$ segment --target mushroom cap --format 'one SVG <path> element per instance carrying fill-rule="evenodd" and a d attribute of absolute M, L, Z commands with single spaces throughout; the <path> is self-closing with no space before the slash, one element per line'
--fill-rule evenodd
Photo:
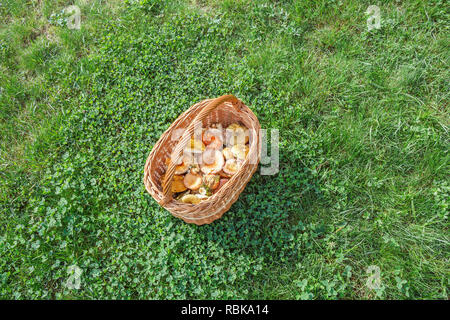
<path fill-rule="evenodd" d="M 212 190 L 213 190 L 217 188 L 219 184 L 220 176 L 218 175 L 204 175 L 203 178 L 203 185 L 204 185 Z"/>
<path fill-rule="evenodd" d="M 209 128 L 203 133 L 202 140 L 205 145 L 207 145 L 207 148 L 220 149 L 222 148 L 223 144 L 223 134 L 221 130 L 213 128 Z"/>
<path fill-rule="evenodd" d="M 191 189 L 191 190 L 195 190 L 199 189 L 202 183 L 202 179 L 201 175 L 189 172 L 184 177 L 183 182 L 185 187 Z"/>
<path fill-rule="evenodd" d="M 243 160 L 245 159 L 249 151 L 249 147 L 247 145 L 241 144 L 235 144 L 231 149 L 232 154 L 238 159 Z"/>
<path fill-rule="evenodd" d="M 172 193 L 178 193 L 187 190 L 183 182 L 183 176 L 178 175 L 174 175 L 173 178 L 171 188 Z"/>
<path fill-rule="evenodd" d="M 186 148 L 186 151 L 196 153 L 204 151 L 206 147 L 205 146 L 201 139 L 195 139 L 194 136 L 191 136 L 190 142 L 188 144 Z"/>
<path fill-rule="evenodd" d="M 180 175 L 186 173 L 188 169 L 189 169 L 193 162 L 193 159 L 192 154 L 186 153 L 186 151 L 183 155 L 181 164 L 176 166 L 175 169 L 175 173 L 176 175 Z"/>
<path fill-rule="evenodd" d="M 185 151 L 182 157 L 178 159 L 178 160 L 175 167 L 175 175 L 180 175 L 186 173 L 188 169 L 189 169 L 193 162 L 193 157 L 192 153 L 188 152 Z M 167 158 L 164 163 L 168 166 L 169 166 L 171 159 L 172 158 Z"/>
<path fill-rule="evenodd" d="M 226 145 L 229 146 L 233 146 L 236 144 L 244 144 L 248 143 L 249 139 L 249 131 L 247 128 L 240 125 L 236 123 L 233 123 L 227 127 L 225 134 L 226 136 Z"/>
<path fill-rule="evenodd" d="M 225 161 L 222 152 L 218 150 L 212 149 L 207 149 L 203 154 L 202 158 L 201 171 L 206 174 L 213 174 L 217 173 L 222 170 Z"/>
<path fill-rule="evenodd" d="M 232 152 L 231 148 L 225 147 L 222 151 L 223 154 L 225 159 L 227 160 L 232 159 L 234 158 L 234 154 Z"/>
<path fill-rule="evenodd" d="M 183 178 L 185 178 L 181 175 L 174 175 L 172 179 L 171 192 L 174 193 L 178 193 L 187 190 L 183 182 Z M 164 180 L 165 176 L 165 173 L 161 178 L 161 185 Z"/>
<path fill-rule="evenodd" d="M 226 174 L 233 175 L 238 171 L 241 165 L 242 161 L 235 159 L 230 159 L 229 161 L 228 159 L 223 167 L 223 170 Z"/>
<path fill-rule="evenodd" d="M 200 203 L 201 199 L 196 196 L 197 195 L 190 194 L 186 194 L 179 200 L 184 203 L 196 204 Z"/>

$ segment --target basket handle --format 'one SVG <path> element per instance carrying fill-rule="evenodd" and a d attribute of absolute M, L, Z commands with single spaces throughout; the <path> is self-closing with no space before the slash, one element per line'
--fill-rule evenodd
<path fill-rule="evenodd" d="M 172 200 L 172 196 L 171 189 L 172 181 L 175 171 L 175 165 L 180 159 L 182 155 L 184 149 L 191 137 L 194 132 L 194 125 L 199 122 L 203 121 L 209 113 L 219 106 L 226 102 L 231 102 L 234 108 L 238 111 L 241 109 L 238 106 L 239 100 L 233 95 L 224 95 L 209 102 L 198 114 L 190 124 L 175 147 L 172 153 L 171 160 L 168 166 L 162 185 L 163 192 L 163 196 L 159 203 L 161 206 Z M 172 161 L 173 157 L 175 157 L 175 161 Z"/>

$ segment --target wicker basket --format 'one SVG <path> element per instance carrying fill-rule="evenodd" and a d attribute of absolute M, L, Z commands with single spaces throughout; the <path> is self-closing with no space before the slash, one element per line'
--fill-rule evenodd
<path fill-rule="evenodd" d="M 231 206 L 235 202 L 257 168 L 260 154 L 260 125 L 258 119 L 251 110 L 233 95 L 226 95 L 221 97 L 202 101 L 192 106 L 177 118 L 173 124 L 165 131 L 148 156 L 144 169 L 144 182 L 146 189 L 157 202 L 175 216 L 187 222 L 199 225 L 208 224 L 222 216 Z M 194 132 L 194 127 L 201 126 L 206 127 L 213 123 L 220 123 L 225 127 L 234 122 L 240 122 L 248 128 L 250 134 L 248 155 L 240 168 L 222 188 L 206 200 L 195 205 L 183 203 L 172 198 L 171 189 L 172 178 L 175 171 L 175 164 L 182 155 L 185 148 Z M 179 140 L 174 140 L 171 135 L 178 129 L 186 129 Z M 165 160 L 171 156 L 173 161 L 166 167 Z M 164 181 L 160 181 L 166 172 Z"/>

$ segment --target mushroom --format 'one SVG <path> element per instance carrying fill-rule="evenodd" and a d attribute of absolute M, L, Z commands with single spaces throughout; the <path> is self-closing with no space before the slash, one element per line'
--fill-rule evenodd
<path fill-rule="evenodd" d="M 192 160 L 192 154 L 188 153 L 185 152 L 181 158 L 177 161 L 177 165 L 175 167 L 175 175 L 180 175 L 186 173 L 190 167 L 193 161 Z M 165 162 L 168 167 L 172 158 L 167 158 Z"/>
<path fill-rule="evenodd" d="M 223 168 L 223 170 L 226 174 L 233 175 L 238 171 L 241 165 L 242 161 L 234 159 L 229 159 L 231 160 L 227 160 Z"/>
<path fill-rule="evenodd" d="M 190 140 L 190 144 L 189 142 L 188 145 L 186 149 L 186 151 L 196 153 L 204 151 L 206 147 L 205 146 L 201 140 L 193 138 L 195 137 L 193 135 Z"/>
<path fill-rule="evenodd" d="M 222 150 L 224 156 L 226 160 L 233 159 L 234 157 L 234 156 L 231 149 L 227 147 Z"/>
<path fill-rule="evenodd" d="M 174 175 L 172 179 L 171 192 L 174 193 L 178 193 L 187 190 L 183 182 L 183 179 L 184 177 L 180 175 Z M 164 180 L 165 175 L 164 174 L 161 181 L 165 181 Z"/>
<path fill-rule="evenodd" d="M 239 144 L 235 144 L 231 149 L 232 154 L 238 159 L 243 160 L 244 160 L 247 155 L 249 151 L 249 147 L 247 145 Z"/>
<path fill-rule="evenodd" d="M 210 189 L 211 190 L 213 190 L 217 188 L 219 184 L 220 176 L 218 175 L 204 175 L 203 178 L 203 185 Z"/>
<path fill-rule="evenodd" d="M 200 203 L 201 199 L 195 195 L 191 194 L 186 194 L 180 199 L 182 203 L 196 204 Z"/>
<path fill-rule="evenodd" d="M 202 139 L 204 144 L 207 145 L 207 148 L 217 149 L 221 149 L 223 146 L 223 136 L 222 131 L 218 129 L 211 128 L 204 131 Z"/>
<path fill-rule="evenodd" d="M 201 175 L 189 172 L 189 173 L 184 176 L 184 181 L 183 179 L 184 186 L 192 190 L 196 190 L 199 189 L 202 183 L 202 179 Z"/>
<path fill-rule="evenodd" d="M 236 144 L 244 144 L 248 143 L 249 139 L 249 130 L 246 128 L 236 123 L 232 123 L 234 124 L 229 125 L 226 130 L 226 145 L 229 146 L 233 146 Z"/>
<path fill-rule="evenodd" d="M 197 164 L 193 164 L 190 169 L 190 172 L 193 173 L 198 174 L 200 171 L 200 166 Z"/>
<path fill-rule="evenodd" d="M 203 154 L 202 158 L 201 171 L 205 174 L 213 174 L 217 173 L 222 170 L 225 161 L 224 160 L 223 154 L 219 150 L 211 149 L 207 149 Z"/>

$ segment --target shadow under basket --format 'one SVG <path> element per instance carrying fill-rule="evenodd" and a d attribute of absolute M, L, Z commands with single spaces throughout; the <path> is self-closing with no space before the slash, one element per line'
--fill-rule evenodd
<path fill-rule="evenodd" d="M 156 201 L 173 215 L 187 222 L 199 225 L 208 224 L 221 217 L 238 198 L 256 170 L 260 159 L 260 124 L 256 116 L 249 108 L 233 95 L 226 95 L 215 99 L 208 99 L 195 104 L 178 117 L 174 122 L 162 135 L 148 156 L 144 169 L 144 182 L 146 189 Z M 207 127 L 214 123 L 221 123 L 224 128 L 231 124 L 239 122 L 249 129 L 249 153 L 237 172 L 215 193 L 207 199 L 197 204 L 189 204 L 173 199 L 171 189 L 172 180 L 175 170 L 175 165 L 181 157 L 194 132 L 194 128 Z M 173 135 L 180 130 L 185 130 L 180 139 L 172 139 Z M 172 160 L 167 167 L 165 160 L 172 156 Z"/>

